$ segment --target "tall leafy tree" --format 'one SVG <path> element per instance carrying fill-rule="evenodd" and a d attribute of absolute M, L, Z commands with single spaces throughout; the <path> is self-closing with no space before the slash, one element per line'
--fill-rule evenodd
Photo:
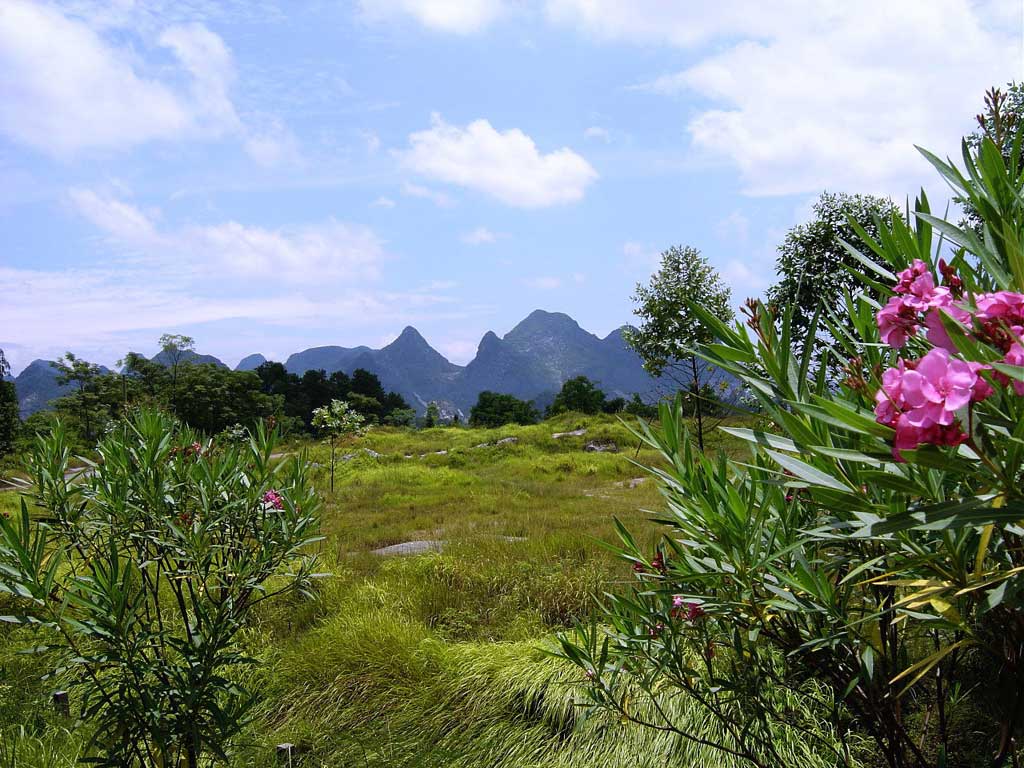
<path fill-rule="evenodd" d="M 497 393 L 490 391 L 483 391 L 478 396 L 478 400 L 470 411 L 469 422 L 470 426 L 479 427 L 498 427 L 509 423 L 526 424 L 532 424 L 538 421 L 539 415 L 532 402 L 524 401 L 509 394 Z"/>
<path fill-rule="evenodd" d="M 714 341 L 712 331 L 693 310 L 694 305 L 700 306 L 725 322 L 731 321 L 735 314 L 731 306 L 731 292 L 709 261 L 697 249 L 687 246 L 673 246 L 661 254 L 660 266 L 647 285 L 638 284 L 633 299 L 636 305 L 634 312 L 642 321 L 639 329 L 629 329 L 625 335 L 627 343 L 639 354 L 647 371 L 655 377 L 668 376 L 693 397 L 696 433 L 700 450 L 704 448 L 705 418 L 708 403 L 703 402 L 707 387 L 714 377 L 714 372 L 700 362 L 694 353 L 695 348 Z"/>
<path fill-rule="evenodd" d="M 94 430 L 95 416 L 94 411 L 100 403 L 97 395 L 98 381 L 102 371 L 99 366 L 76 356 L 70 351 L 53 363 L 58 373 L 57 382 L 62 385 L 74 384 L 77 389 L 72 397 L 74 407 L 81 419 L 83 435 L 86 441 L 91 443 L 95 438 Z"/>
<path fill-rule="evenodd" d="M 604 410 L 606 403 L 605 393 L 601 390 L 586 376 L 577 376 L 566 381 L 548 409 L 548 415 L 554 415 L 569 411 L 576 411 L 589 414 L 596 414 Z"/>
<path fill-rule="evenodd" d="M 160 337 L 159 342 L 161 349 L 171 373 L 171 405 L 177 411 L 177 388 L 179 369 L 182 363 L 187 361 L 195 349 L 195 342 L 192 337 L 178 334 L 165 334 Z"/>
<path fill-rule="evenodd" d="M 869 258 L 879 261 L 849 220 L 853 219 L 866 234 L 877 241 L 879 234 L 879 223 L 888 224 L 900 211 L 891 200 L 878 196 L 823 192 L 814 205 L 811 220 L 790 229 L 777 251 L 776 269 L 780 279 L 767 292 L 768 305 L 777 311 L 792 308 L 791 332 L 793 342 L 800 348 L 804 342 L 810 325 L 819 307 L 833 308 L 840 305 L 845 292 L 856 293 L 866 289 L 856 276 L 864 266 L 842 246 L 844 240 Z"/>
<path fill-rule="evenodd" d="M 0 350 L 0 457 L 11 452 L 20 427 L 20 417 L 18 400 L 14 383 L 6 380 L 10 373 L 10 367 L 2 350 Z"/>
<path fill-rule="evenodd" d="M 970 151 L 978 152 L 985 138 L 990 139 L 999 150 L 1008 169 L 1012 161 L 1013 144 L 1020 131 L 1024 129 L 1024 83 L 1011 82 L 1003 89 L 993 87 L 984 94 L 984 110 L 975 117 L 978 128 L 964 139 Z M 969 199 L 960 196 L 954 198 L 964 211 L 964 219 L 959 223 L 964 227 L 970 227 L 979 237 L 983 237 L 983 219 Z M 1024 163 L 1023 155 L 1018 157 L 1018 165 Z"/>

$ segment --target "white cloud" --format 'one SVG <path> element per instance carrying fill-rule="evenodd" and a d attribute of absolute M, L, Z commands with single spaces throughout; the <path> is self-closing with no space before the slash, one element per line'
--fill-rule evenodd
<path fill-rule="evenodd" d="M 469 339 L 450 339 L 442 341 L 437 346 L 438 351 L 451 362 L 461 365 L 465 365 L 475 357 L 479 344 L 479 338 L 475 340 Z"/>
<path fill-rule="evenodd" d="M 660 253 L 658 249 L 638 241 L 628 241 L 623 244 L 622 250 L 626 267 L 629 272 L 636 273 L 646 276 L 657 270 L 660 262 Z"/>
<path fill-rule="evenodd" d="M 465 243 L 474 246 L 494 243 L 504 235 L 492 231 L 486 227 L 477 227 L 476 229 L 462 234 L 460 239 Z"/>
<path fill-rule="evenodd" d="M 443 192 L 412 183 L 404 182 L 401 188 L 402 194 L 406 196 L 429 200 L 439 207 L 444 208 L 454 207 L 454 201 L 450 196 Z"/>
<path fill-rule="evenodd" d="M 397 205 L 394 200 L 385 196 L 380 196 L 371 203 L 371 207 L 389 208 L 387 209 L 393 208 Z"/>
<path fill-rule="evenodd" d="M 191 225 L 175 229 L 160 229 L 151 215 L 128 203 L 102 196 L 91 190 L 75 189 L 70 192 L 71 203 L 106 236 L 111 244 L 122 251 L 156 263 L 178 259 L 196 274 L 218 279 L 227 276 L 235 280 L 272 279 L 295 284 L 317 284 L 332 278 L 362 280 L 376 277 L 385 255 L 383 243 L 372 231 L 364 227 L 332 220 L 287 231 L 275 230 L 228 221 L 210 225 Z"/>
<path fill-rule="evenodd" d="M 4 0 L 0 15 L 0 130 L 20 143 L 60 156 L 90 148 L 120 148 L 154 140 L 216 137 L 239 130 L 239 120 L 227 94 L 234 74 L 229 51 L 218 36 L 199 24 L 171 27 L 161 35 L 159 43 L 171 51 L 187 84 L 182 89 L 138 73 L 139 62 L 131 50 L 114 47 L 83 22 L 62 15 L 55 7 L 21 0 Z"/>
<path fill-rule="evenodd" d="M 804 193 L 830 187 L 903 196 L 934 175 L 912 147 L 915 143 L 943 153 L 957 153 L 961 134 L 974 128 L 971 121 L 986 87 L 1020 76 L 1022 6 L 1003 0 L 977 3 L 970 0 L 870 0 L 852 5 L 813 0 L 733 0 L 706 6 L 648 0 L 627 4 L 609 0 L 547 0 L 547 14 L 553 22 L 573 26 L 600 40 L 687 47 L 716 46 L 686 69 L 657 78 L 641 87 L 659 94 L 691 93 L 711 102 L 690 120 L 687 127 L 694 147 L 710 157 L 724 159 L 739 168 L 748 193 L 762 195 Z"/>
<path fill-rule="evenodd" d="M 563 282 L 561 278 L 553 276 L 539 276 L 537 277 L 528 279 L 523 282 L 528 286 L 536 290 L 548 291 L 557 289 L 562 286 Z"/>
<path fill-rule="evenodd" d="M 588 140 L 599 140 L 605 143 L 610 143 L 611 139 L 609 131 L 603 127 L 597 126 L 590 126 L 584 130 L 584 138 Z"/>
<path fill-rule="evenodd" d="M 504 0 L 359 0 L 364 18 L 372 22 L 386 21 L 403 16 L 409 16 L 426 27 L 440 31 L 458 34 L 468 34 L 482 30 L 498 18 L 505 10 Z"/>
<path fill-rule="evenodd" d="M 479 119 L 462 128 L 448 124 L 438 115 L 433 114 L 430 129 L 410 134 L 410 149 L 399 156 L 405 166 L 421 174 L 437 180 L 481 191 L 509 205 L 525 208 L 536 208 L 576 202 L 583 197 L 586 187 L 599 176 L 584 158 L 566 147 L 542 155 L 532 139 L 518 128 L 499 132 L 487 120 Z"/>
<path fill-rule="evenodd" d="M 244 142 L 244 148 L 247 154 L 260 165 L 270 168 L 289 165 L 298 165 L 303 162 L 298 140 L 290 130 L 279 120 L 270 117 L 260 131 L 250 130 Z"/>

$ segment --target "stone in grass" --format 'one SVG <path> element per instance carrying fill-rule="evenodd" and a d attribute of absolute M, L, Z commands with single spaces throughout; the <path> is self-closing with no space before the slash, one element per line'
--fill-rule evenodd
<path fill-rule="evenodd" d="M 552 436 L 553 439 L 560 439 L 566 437 L 576 437 L 585 435 L 587 431 L 584 427 L 573 431 L 553 433 Z"/>
<path fill-rule="evenodd" d="M 443 548 L 443 542 L 438 540 L 415 540 L 388 546 L 373 550 L 372 553 L 381 556 L 389 556 L 423 554 L 429 552 L 440 552 Z"/>
<path fill-rule="evenodd" d="M 617 453 L 619 449 L 618 445 L 612 440 L 602 441 L 598 440 L 589 442 L 584 447 L 585 452 L 602 452 Z"/>
<path fill-rule="evenodd" d="M 499 440 L 494 444 L 499 445 L 504 445 L 517 443 L 519 439 L 513 436 L 511 436 Z"/>
<path fill-rule="evenodd" d="M 617 487 L 626 487 L 630 489 L 633 489 L 646 482 L 650 478 L 644 477 L 637 477 L 624 481 L 620 481 L 613 484 Z"/>

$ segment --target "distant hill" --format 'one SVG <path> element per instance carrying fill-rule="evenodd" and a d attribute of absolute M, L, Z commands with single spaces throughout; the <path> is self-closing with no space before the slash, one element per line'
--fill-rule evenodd
<path fill-rule="evenodd" d="M 627 397 L 636 392 L 649 401 L 656 397 L 657 382 L 645 372 L 638 356 L 625 342 L 622 327 L 602 339 L 584 330 L 567 314 L 535 310 L 502 338 L 490 331 L 481 339 L 475 358 L 465 366 L 453 364 L 431 346 L 415 328 L 407 326 L 395 340 L 383 348 L 326 346 L 314 347 L 290 355 L 285 362 L 286 370 L 301 376 L 306 370 L 344 371 L 350 374 L 359 367 L 378 375 L 385 389 L 398 392 L 421 413 L 431 400 L 449 403 L 466 415 L 483 389 L 506 393 L 547 405 L 568 378 L 583 375 L 593 379 L 609 397 Z M 36 360 L 15 379 L 23 416 L 46 407 L 49 401 L 69 391 L 56 385 L 56 374 L 47 361 Z M 227 367 L 215 356 L 190 352 L 182 357 L 183 362 Z M 267 360 L 262 354 L 252 354 L 243 359 L 235 370 L 253 370 Z M 168 366 L 168 355 L 162 352 L 151 360 Z"/>
<path fill-rule="evenodd" d="M 235 370 L 238 371 L 252 371 L 256 369 L 268 360 L 262 354 L 256 353 L 245 357 L 236 365 Z"/>
<path fill-rule="evenodd" d="M 630 395 L 635 392 L 653 399 L 656 382 L 644 371 L 640 359 L 624 342 L 621 327 L 603 339 L 584 330 L 568 315 L 536 310 L 502 338 L 490 331 L 483 337 L 473 360 L 466 366 L 455 365 L 433 349 L 416 329 L 408 326 L 395 341 L 378 351 L 364 346 L 352 348 L 333 346 L 311 348 L 291 355 L 284 364 L 289 371 L 300 375 L 307 370 L 322 369 L 329 373 L 340 370 L 350 373 L 357 368 L 364 368 L 378 375 L 385 389 L 399 392 L 412 405 L 421 410 L 432 400 L 451 402 L 466 414 L 476 401 L 479 392 L 487 389 L 548 403 L 567 379 L 583 374 L 595 380 L 610 397 Z"/>

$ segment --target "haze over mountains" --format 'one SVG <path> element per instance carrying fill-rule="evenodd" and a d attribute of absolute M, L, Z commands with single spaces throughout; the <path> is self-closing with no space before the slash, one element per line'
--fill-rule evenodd
<path fill-rule="evenodd" d="M 534 400 L 543 408 L 567 379 L 583 374 L 596 382 L 611 397 L 639 394 L 647 400 L 655 395 L 656 382 L 643 369 L 640 359 L 624 341 L 622 326 L 603 339 L 584 330 L 569 315 L 536 310 L 501 338 L 489 331 L 481 340 L 475 357 L 465 366 L 453 364 L 433 348 L 414 327 L 406 327 L 398 338 L 383 348 L 326 346 L 310 348 L 290 355 L 284 363 L 288 371 L 300 375 L 308 370 L 343 371 L 350 373 L 359 367 L 377 374 L 386 390 L 398 392 L 419 412 L 431 401 L 446 401 L 467 414 L 481 391 L 490 390 Z M 48 361 L 36 360 L 14 379 L 23 417 L 44 408 L 50 400 L 71 390 L 56 383 L 56 373 Z M 240 361 L 235 370 L 254 370 L 267 359 L 256 352 Z M 191 354 L 187 362 L 223 365 L 221 361 L 210 355 Z M 152 359 L 166 364 L 161 354 Z"/>

